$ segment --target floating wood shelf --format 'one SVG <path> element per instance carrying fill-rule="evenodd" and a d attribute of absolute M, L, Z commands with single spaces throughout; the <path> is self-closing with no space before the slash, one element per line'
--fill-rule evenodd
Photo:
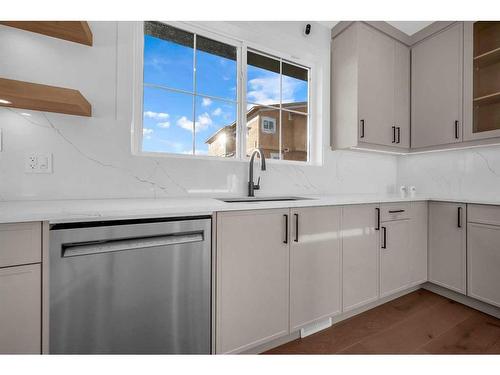
<path fill-rule="evenodd" d="M 93 36 L 87 21 L 0 21 L 0 24 L 25 30 L 49 36 L 74 42 L 90 46 L 93 44 Z"/>
<path fill-rule="evenodd" d="M 491 64 L 500 61 L 500 48 L 497 48 L 492 50 L 475 57 L 474 56 L 474 61 L 477 65 L 479 67 L 483 67 Z"/>
<path fill-rule="evenodd" d="M 496 92 L 491 94 L 482 96 L 480 97 L 474 98 L 474 105 L 482 105 L 489 104 L 500 101 L 500 92 Z"/>
<path fill-rule="evenodd" d="M 78 90 L 45 85 L 1 78 L 0 79 L 0 106 L 59 113 L 91 117 L 91 105 Z"/>

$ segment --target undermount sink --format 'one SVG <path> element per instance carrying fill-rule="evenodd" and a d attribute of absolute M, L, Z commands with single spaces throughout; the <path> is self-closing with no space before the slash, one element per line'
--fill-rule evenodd
<path fill-rule="evenodd" d="M 289 196 L 283 196 L 279 197 L 252 197 L 230 198 L 215 198 L 218 200 L 228 203 L 234 203 L 255 202 L 262 202 L 285 201 L 292 201 L 303 200 L 314 199 L 312 198 L 299 197 Z"/>

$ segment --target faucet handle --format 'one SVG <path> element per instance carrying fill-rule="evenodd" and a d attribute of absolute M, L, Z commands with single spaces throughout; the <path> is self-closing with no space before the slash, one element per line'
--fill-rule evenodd
<path fill-rule="evenodd" d="M 255 184 L 254 185 L 254 190 L 259 190 L 260 188 L 260 177 L 259 175 L 257 183 Z"/>

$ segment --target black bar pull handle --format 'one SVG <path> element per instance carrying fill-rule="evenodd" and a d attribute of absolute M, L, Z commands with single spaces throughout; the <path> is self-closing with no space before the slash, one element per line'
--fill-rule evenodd
<path fill-rule="evenodd" d="M 365 121 L 366 120 L 362 119 L 360 121 L 360 138 L 364 138 L 365 136 Z"/>
<path fill-rule="evenodd" d="M 399 144 L 401 140 L 400 138 L 401 134 L 401 130 L 400 127 L 397 127 L 397 143 Z"/>
<path fill-rule="evenodd" d="M 386 227 L 382 227 L 383 235 L 381 248 L 384 249 L 388 248 L 387 247 L 387 229 Z"/>
<path fill-rule="evenodd" d="M 462 207 L 458 207 L 457 213 L 458 212 L 457 224 L 458 228 L 462 228 Z"/>
<path fill-rule="evenodd" d="M 404 209 L 400 209 L 398 210 L 389 210 L 388 212 L 392 214 L 393 213 L 401 213 L 406 211 Z"/>
<path fill-rule="evenodd" d="M 394 126 L 392 126 L 392 143 L 396 143 L 396 127 Z"/>
<path fill-rule="evenodd" d="M 454 122 L 455 126 L 455 138 L 458 139 L 459 139 L 459 121 L 457 120 Z"/>
<path fill-rule="evenodd" d="M 380 230 L 380 208 L 377 207 L 375 208 L 376 212 L 376 225 L 375 230 Z"/>
<path fill-rule="evenodd" d="M 295 237 L 294 242 L 298 242 L 299 240 L 299 216 L 296 212 L 296 214 L 294 214 L 295 218 Z"/>
<path fill-rule="evenodd" d="M 288 214 L 284 214 L 283 216 L 285 219 L 285 237 L 283 241 L 284 244 L 288 244 L 288 235 L 289 237 L 288 230 Z"/>

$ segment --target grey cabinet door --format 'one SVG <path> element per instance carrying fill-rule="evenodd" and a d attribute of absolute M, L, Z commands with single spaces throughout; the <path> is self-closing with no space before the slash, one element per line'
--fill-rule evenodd
<path fill-rule="evenodd" d="M 289 209 L 278 209 L 217 213 L 217 219 L 216 334 L 216 353 L 237 353 L 282 336 L 289 333 L 289 240 L 285 236 L 288 230 L 286 226 Z"/>
<path fill-rule="evenodd" d="M 291 209 L 292 238 L 290 244 L 290 332 L 295 331 L 313 322 L 340 314 L 341 310 L 341 266 L 340 243 L 340 207 L 312 207 Z"/>
<path fill-rule="evenodd" d="M 456 23 L 443 31 L 421 42 L 412 48 L 412 129 L 411 144 L 412 148 L 420 148 L 462 142 L 462 97 L 463 27 L 462 23 Z"/>
<path fill-rule="evenodd" d="M 385 145 L 393 145 L 392 141 L 393 137 L 392 132 L 394 110 L 395 50 L 395 44 L 394 40 L 365 24 L 358 23 L 358 51 L 359 55 L 358 68 L 358 96 L 359 102 L 358 106 L 359 128 L 359 141 L 372 144 Z"/>
<path fill-rule="evenodd" d="M 465 204 L 461 204 L 441 202 L 430 202 L 429 205 L 429 281 L 463 294 L 466 294 L 466 227 Z"/>
<path fill-rule="evenodd" d="M 351 205 L 342 208 L 342 277 L 343 281 L 342 285 L 343 291 L 342 295 L 343 307 L 344 312 L 352 310 L 374 301 L 378 299 L 379 290 L 378 286 L 379 280 L 379 247 L 378 214 L 377 210 L 380 208 L 376 205 Z"/>
<path fill-rule="evenodd" d="M 387 222 L 381 224 L 380 268 L 380 297 L 387 296 L 402 290 L 409 286 L 409 241 L 410 219 Z"/>
<path fill-rule="evenodd" d="M 468 223 L 468 295 L 472 297 L 496 306 L 500 308 L 500 250 L 499 246 L 500 242 L 500 226 L 496 226 L 476 223 Z"/>
<path fill-rule="evenodd" d="M 396 134 L 395 136 L 396 142 L 390 144 L 396 147 L 408 149 L 410 144 L 410 51 L 408 47 L 398 42 L 394 41 L 394 112 L 394 118 L 392 126 L 394 126 Z"/>
<path fill-rule="evenodd" d="M 40 264 L 10 267 L 0 269 L 0 354 L 41 354 L 41 268 Z"/>

